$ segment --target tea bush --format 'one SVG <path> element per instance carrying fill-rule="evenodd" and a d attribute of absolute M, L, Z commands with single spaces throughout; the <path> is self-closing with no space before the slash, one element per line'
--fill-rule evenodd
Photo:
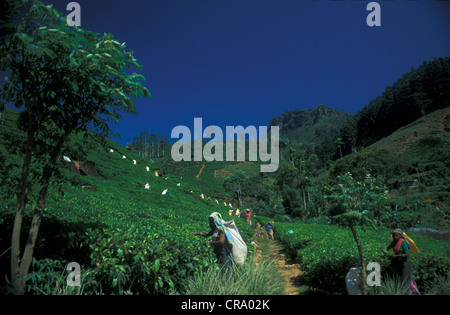
<path fill-rule="evenodd" d="M 86 267 L 100 284 L 103 293 L 166 294 L 180 290 L 185 279 L 196 272 L 215 265 L 215 259 L 210 248 L 205 246 L 203 240 L 189 235 L 193 231 L 208 231 L 207 217 L 213 210 L 198 205 L 198 201 L 190 196 L 183 196 L 185 200 L 193 199 L 191 203 L 181 204 L 178 198 L 178 208 L 158 208 L 150 207 L 145 204 L 145 196 L 131 200 L 125 198 L 118 192 L 78 191 L 74 188 L 74 195 L 69 196 L 68 190 L 58 208 L 52 209 L 52 215 L 76 221 L 101 222 L 97 228 L 88 228 L 80 246 L 90 248 L 90 265 Z M 168 197 L 160 203 L 176 203 Z M 166 198 L 159 193 L 155 198 Z M 185 192 L 178 192 L 182 196 Z"/>
<path fill-rule="evenodd" d="M 359 265 L 357 248 L 350 231 L 336 226 L 277 222 L 275 225 L 276 231 L 275 235 L 284 245 L 288 254 L 301 265 L 301 269 L 305 272 L 305 281 L 311 288 L 331 294 L 346 294 L 345 277 L 350 268 Z M 445 276 L 450 266 L 449 246 L 448 242 L 438 241 L 424 236 L 407 233 L 415 242 L 420 249 L 420 253 L 411 254 L 412 267 L 415 280 L 419 287 L 423 287 L 438 277 Z M 382 270 L 382 274 L 387 275 L 390 271 L 390 261 L 389 256 L 382 253 L 381 249 L 386 248 L 391 242 L 389 230 L 385 228 L 369 229 L 363 231 L 359 228 L 357 232 L 361 242 L 366 263 L 373 261 L 379 263 Z"/>
<path fill-rule="evenodd" d="M 90 177 L 72 173 L 61 168 L 60 185 L 51 185 L 35 251 L 35 258 L 27 284 L 27 294 L 61 294 L 73 292 L 77 294 L 160 294 L 183 293 L 185 281 L 194 274 L 216 266 L 216 259 L 211 248 L 205 245 L 203 238 L 190 235 L 191 232 L 205 232 L 209 231 L 208 216 L 217 210 L 228 220 L 228 207 L 197 198 L 201 193 L 196 186 L 191 187 L 180 179 L 171 175 L 156 177 L 153 172 L 146 172 L 145 165 L 150 164 L 152 169 L 161 167 L 142 159 L 130 152 L 126 152 L 127 159 L 123 161 L 120 147 L 111 143 L 115 154 L 98 148 L 89 151 L 89 165 L 97 170 L 101 177 Z M 81 265 L 82 291 L 67 290 L 64 286 L 68 272 L 64 269 L 68 262 L 77 262 Z M 2 207 L 0 215 L 2 225 L 2 252 L 8 250 L 3 244 L 10 244 L 11 229 L 14 218 L 14 207 Z M 236 224 L 247 243 L 251 243 L 252 231 L 244 221 L 236 218 Z M 8 255 L 4 255 L 0 260 L 5 269 L 1 278 L 9 277 Z M 160 193 L 167 187 L 171 193 L 165 196 Z M 151 190 L 143 190 L 146 183 L 150 184 Z M 1 291 L 7 292 L 7 285 L 2 284 Z M 131 159 L 137 159 L 137 165 L 133 165 Z M 32 221 L 28 213 L 25 222 Z M 26 233 L 21 240 L 26 241 Z"/>

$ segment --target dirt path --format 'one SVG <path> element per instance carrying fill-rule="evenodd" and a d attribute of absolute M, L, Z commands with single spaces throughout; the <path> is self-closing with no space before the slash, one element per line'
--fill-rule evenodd
<path fill-rule="evenodd" d="M 197 176 L 196 174 L 196 179 L 198 179 L 203 171 L 204 167 L 205 169 L 206 164 L 203 164 L 198 174 Z"/>
<path fill-rule="evenodd" d="M 275 262 L 275 266 L 278 271 L 285 282 L 285 295 L 299 295 L 299 279 L 303 273 L 301 272 L 299 264 L 294 264 L 288 261 L 286 257 L 283 253 L 283 249 L 281 245 L 278 241 L 274 240 L 269 240 L 260 240 L 260 245 L 261 255 L 262 259 L 269 259 Z"/>

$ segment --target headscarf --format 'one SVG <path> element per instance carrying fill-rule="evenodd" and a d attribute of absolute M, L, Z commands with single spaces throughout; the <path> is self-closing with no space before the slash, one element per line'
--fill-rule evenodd
<path fill-rule="evenodd" d="M 222 218 L 221 214 L 217 212 L 215 212 L 211 214 L 210 217 L 214 219 L 214 223 L 217 229 L 221 230 L 225 235 L 229 243 L 232 244 L 233 242 L 231 235 L 229 232 L 227 226 L 226 228 L 225 222 Z"/>
<path fill-rule="evenodd" d="M 395 229 L 391 231 L 390 232 L 392 236 L 395 234 L 400 234 L 398 235 L 402 236 L 402 230 L 398 228 L 396 229 Z"/>
<path fill-rule="evenodd" d="M 407 244 L 409 249 L 410 247 L 410 242 L 405 238 L 406 234 L 399 228 L 392 230 L 391 232 L 391 236 L 393 239 L 394 234 L 399 234 L 402 240 L 403 239 Z"/>

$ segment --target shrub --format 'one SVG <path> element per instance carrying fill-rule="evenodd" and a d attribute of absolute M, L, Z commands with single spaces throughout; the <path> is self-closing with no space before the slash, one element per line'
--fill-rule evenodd
<path fill-rule="evenodd" d="M 302 271 L 304 271 L 306 284 L 312 289 L 320 290 L 328 294 L 346 294 L 345 277 L 351 267 L 360 266 L 357 249 L 350 231 L 336 226 L 322 225 L 312 225 L 276 222 L 276 236 L 283 244 L 288 252 L 301 266 Z M 413 238 L 421 253 L 411 254 L 413 276 L 419 289 L 423 288 L 433 281 L 446 275 L 450 265 L 448 242 L 438 241 L 425 236 L 417 235 L 407 232 L 409 236 Z M 390 244 L 389 230 L 385 228 L 378 228 L 378 230 L 368 230 L 364 232 L 358 227 L 358 233 L 361 239 L 361 243 L 366 263 L 373 261 L 379 263 L 382 271 L 382 282 L 390 276 L 391 272 L 389 255 L 383 255 L 381 249 Z"/>
<path fill-rule="evenodd" d="M 426 286 L 426 294 L 435 295 L 450 295 L 450 273 L 448 270 L 446 276 L 439 276 L 434 279 L 434 280 L 429 282 Z"/>
<path fill-rule="evenodd" d="M 276 295 L 283 294 L 284 287 L 283 282 L 279 276 L 277 271 L 274 266 L 274 262 L 267 260 L 263 260 L 256 265 L 254 259 L 250 258 L 243 266 L 235 266 L 233 270 L 229 272 L 225 272 L 217 268 L 199 272 L 188 280 L 186 284 L 186 292 L 190 295 Z"/>

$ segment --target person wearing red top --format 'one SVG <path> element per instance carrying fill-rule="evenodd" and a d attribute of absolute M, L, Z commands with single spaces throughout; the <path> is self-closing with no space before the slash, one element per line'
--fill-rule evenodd
<path fill-rule="evenodd" d="M 244 213 L 245 219 L 248 224 L 251 225 L 252 225 L 251 218 L 251 214 L 252 214 L 254 210 L 246 209 L 245 208 Z"/>
<path fill-rule="evenodd" d="M 412 278 L 411 264 L 409 257 L 410 251 L 408 243 L 402 235 L 402 231 L 399 229 L 395 230 L 391 232 L 393 240 L 386 250 L 393 249 L 394 253 L 392 257 L 392 264 L 394 275 L 400 278 L 407 289 L 408 287 L 411 294 L 420 294 Z"/>

